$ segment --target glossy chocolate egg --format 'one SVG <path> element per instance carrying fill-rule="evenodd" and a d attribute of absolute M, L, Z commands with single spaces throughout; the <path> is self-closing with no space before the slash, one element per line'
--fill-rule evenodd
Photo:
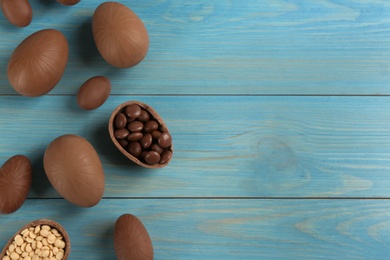
<path fill-rule="evenodd" d="M 115 224 L 114 231 L 114 244 L 116 255 L 118 260 L 153 260 L 154 254 L 152 242 L 150 237 L 145 227 L 142 223 L 136 216 L 129 214 L 124 214 L 118 218 Z"/>
<path fill-rule="evenodd" d="M 96 45 L 100 53 L 107 62 L 113 66 L 120 68 L 126 68 L 134 66 L 143 60 L 147 53 L 149 45 L 149 39 L 147 30 L 140 18 L 131 10 L 124 5 L 117 2 L 105 2 L 98 6 L 94 13 L 92 21 L 93 36 Z"/>
<path fill-rule="evenodd" d="M 58 0 L 56 1 L 62 4 L 67 6 L 71 6 L 76 4 L 80 2 L 80 0 Z"/>
<path fill-rule="evenodd" d="M 6 19 L 12 24 L 19 27 L 24 27 L 28 26 L 31 22 L 32 21 L 33 13 L 32 8 L 28 0 L 1 0 L 0 3 L 1 9 Z"/>
<path fill-rule="evenodd" d="M 77 102 L 79 106 L 83 109 L 87 110 L 91 110 L 95 109 L 99 107 L 106 101 L 110 94 L 111 88 L 111 84 L 108 78 L 101 76 L 96 76 L 87 80 L 80 88 L 77 95 Z"/>
<path fill-rule="evenodd" d="M 91 144 L 85 139 L 76 135 L 63 135 L 52 141 L 47 148 L 44 155 L 44 169 L 49 180 L 58 193 L 70 202 L 81 207 L 91 207 L 97 204 L 102 198 L 104 191 L 104 174 L 101 162 L 97 153 Z"/>
<path fill-rule="evenodd" d="M 32 178 L 32 169 L 30 161 L 26 156 L 22 155 L 15 155 L 7 160 L 0 169 L 0 213 L 7 214 L 14 212 L 20 208 L 23 204 L 27 197 L 31 186 Z"/>
<path fill-rule="evenodd" d="M 19 93 L 25 96 L 33 97 L 40 96 L 47 93 L 53 89 L 60 80 L 65 70 L 68 58 L 68 43 L 65 37 L 60 31 L 53 29 L 46 29 L 34 33 L 21 42 L 13 52 L 8 63 L 8 79 L 13 88 Z"/>

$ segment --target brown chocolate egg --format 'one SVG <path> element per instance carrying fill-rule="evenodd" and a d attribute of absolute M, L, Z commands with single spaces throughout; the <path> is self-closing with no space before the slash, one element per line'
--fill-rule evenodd
<path fill-rule="evenodd" d="M 116 255 L 118 260 L 153 260 L 154 254 L 152 242 L 150 237 L 145 227 L 142 223 L 136 216 L 129 214 L 124 214 L 118 218 L 115 224 L 114 231 L 114 244 Z"/>
<path fill-rule="evenodd" d="M 140 18 L 131 10 L 124 5 L 117 2 L 105 2 L 98 6 L 93 15 L 92 24 L 93 35 L 96 46 L 103 58 L 111 65 L 120 68 L 128 68 L 136 65 L 143 60 L 147 53 L 149 45 L 149 39 L 147 30 Z"/>
<path fill-rule="evenodd" d="M 49 180 L 58 193 L 71 203 L 81 207 L 91 207 L 97 204 L 102 198 L 104 191 L 104 174 L 102 165 L 99 156 L 91 144 L 85 139 L 76 135 L 63 135 L 52 141 L 47 148 L 44 154 L 44 169 Z"/>
<path fill-rule="evenodd" d="M 34 33 L 21 42 L 13 52 L 8 63 L 8 79 L 13 88 L 19 93 L 25 96 L 33 97 L 40 96 L 47 93 L 53 89 L 60 80 L 65 70 L 68 59 L 68 43 L 65 37 L 60 31 L 53 29 L 46 29 Z"/>
<path fill-rule="evenodd" d="M 67 6 L 71 6 L 76 4 L 80 2 L 80 0 L 58 0 L 56 1 L 62 4 Z"/>
<path fill-rule="evenodd" d="M 29 25 L 31 23 L 33 15 L 33 11 L 31 6 L 28 0 L 1 0 L 0 3 L 1 9 L 6 19 L 12 24 L 19 27 L 25 27 Z"/>
<path fill-rule="evenodd" d="M 96 76 L 87 80 L 80 88 L 77 95 L 77 102 L 79 106 L 83 109 L 87 110 L 91 110 L 95 109 L 99 107 L 106 101 L 110 94 L 111 88 L 111 84 L 108 78 L 101 76 Z"/>
<path fill-rule="evenodd" d="M 32 178 L 32 169 L 30 161 L 26 156 L 22 155 L 15 155 L 7 160 L 0 169 L 0 213 L 7 214 L 12 213 L 19 209 L 23 204 L 27 197 L 31 186 Z"/>
<path fill-rule="evenodd" d="M 120 104 L 112 113 L 109 120 L 108 129 L 110 137 L 112 141 L 122 154 L 135 163 L 143 167 L 150 168 L 161 168 L 167 166 L 171 161 L 173 154 L 173 146 L 172 137 L 167 126 L 161 116 L 149 105 L 140 101 L 132 100 Z"/>

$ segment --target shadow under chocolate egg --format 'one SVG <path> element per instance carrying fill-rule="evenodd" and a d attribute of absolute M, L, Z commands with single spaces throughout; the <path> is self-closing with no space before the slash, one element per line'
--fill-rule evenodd
<path fill-rule="evenodd" d="M 34 158 L 31 158 L 32 168 L 32 180 L 31 191 L 33 191 L 32 196 L 35 197 L 37 196 L 40 197 L 47 193 L 48 190 L 53 189 L 53 188 L 46 175 L 43 165 L 43 156 L 45 151 L 45 147 L 44 147 L 32 152 L 32 154 L 40 155 Z"/>
<path fill-rule="evenodd" d="M 90 17 L 87 17 L 80 25 L 77 32 L 77 36 L 78 42 L 77 41 L 78 52 L 82 61 L 83 62 L 87 65 L 91 65 L 97 62 L 101 63 L 105 62 L 104 63 L 108 65 L 103 59 L 100 54 L 95 44 L 92 32 L 92 22 Z"/>

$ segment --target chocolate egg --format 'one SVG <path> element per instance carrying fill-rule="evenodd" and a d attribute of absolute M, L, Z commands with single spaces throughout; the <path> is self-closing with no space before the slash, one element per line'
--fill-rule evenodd
<path fill-rule="evenodd" d="M 19 27 L 24 27 L 28 26 L 31 22 L 32 21 L 33 13 L 32 8 L 28 0 L 1 0 L 0 3 L 1 9 L 6 19 L 12 24 Z"/>
<path fill-rule="evenodd" d="M 143 60 L 147 53 L 149 45 L 149 39 L 147 30 L 140 18 L 131 10 L 124 5 L 117 2 L 106 2 L 99 5 L 93 14 L 92 25 L 93 35 L 96 46 L 103 58 L 111 65 L 120 68 L 128 68 L 136 65 Z"/>
<path fill-rule="evenodd" d="M 0 169 L 0 213 L 7 214 L 14 212 L 20 208 L 23 204 L 27 197 L 31 186 L 32 178 L 32 169 L 30 161 L 26 156 L 22 155 L 15 155 L 7 160 Z"/>
<path fill-rule="evenodd" d="M 122 154 L 135 163 L 146 168 L 161 168 L 167 166 L 171 160 L 173 155 L 173 148 L 172 137 L 167 126 L 161 116 L 149 105 L 139 101 L 134 100 L 122 103 L 113 111 L 110 117 L 108 127 L 109 134 L 112 141 Z"/>
<path fill-rule="evenodd" d="M 40 96 L 47 93 L 53 89 L 60 80 L 65 70 L 68 59 L 68 43 L 65 37 L 60 31 L 53 29 L 46 29 L 34 33 L 21 42 L 13 52 L 8 63 L 8 79 L 13 88 L 19 93 L 25 96 L 33 97 Z"/>
<path fill-rule="evenodd" d="M 74 5 L 80 2 L 80 0 L 58 0 L 56 1 L 64 5 L 69 6 Z"/>
<path fill-rule="evenodd" d="M 150 237 L 145 227 L 142 223 L 136 216 L 129 214 L 124 214 L 118 218 L 115 224 L 114 231 L 114 246 L 116 254 L 118 260 L 151 260 L 154 258 L 154 254 L 152 242 Z"/>
<path fill-rule="evenodd" d="M 47 148 L 44 154 L 44 169 L 50 182 L 60 195 L 70 202 L 81 207 L 91 207 L 97 204 L 102 198 L 104 191 L 104 174 L 102 165 L 99 156 L 91 144 L 85 139 L 76 135 L 63 135 L 52 141 Z"/>
<path fill-rule="evenodd" d="M 0 259 L 4 260 L 19 259 L 50 259 L 38 257 L 48 253 L 52 255 L 51 259 L 58 259 L 67 260 L 69 256 L 71 248 L 70 239 L 68 234 L 62 225 L 55 221 L 47 219 L 39 219 L 27 224 L 18 230 L 8 242 L 0 253 Z M 35 248 L 35 250 L 31 250 L 33 244 L 37 245 L 38 241 L 43 242 L 42 234 L 46 235 L 45 239 L 48 244 L 47 248 L 40 246 Z M 52 233 L 55 239 L 53 244 L 53 237 L 49 243 L 49 237 Z M 27 252 L 28 252 L 28 256 L 23 256 Z"/>
<path fill-rule="evenodd" d="M 79 106 L 83 109 L 87 110 L 91 110 L 95 109 L 99 107 L 106 101 L 110 94 L 111 88 L 111 84 L 108 78 L 101 76 L 96 76 L 87 80 L 80 88 L 77 95 L 77 102 Z"/>

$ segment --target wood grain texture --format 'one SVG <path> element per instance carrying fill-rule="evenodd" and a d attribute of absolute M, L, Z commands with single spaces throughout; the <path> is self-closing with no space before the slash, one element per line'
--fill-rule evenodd
<path fill-rule="evenodd" d="M 153 97 L 111 96 L 103 106 L 94 111 L 83 111 L 77 107 L 75 96 L 45 96 L 38 99 L 15 97 L 0 97 L 0 143 L 0 160 L 4 161 L 14 154 L 23 153 L 30 157 L 33 162 L 34 175 L 32 197 L 50 197 L 56 195 L 47 181 L 42 168 L 42 156 L 48 144 L 55 138 L 64 134 L 76 134 L 84 137 L 92 143 L 101 158 L 106 176 L 106 186 L 105 197 L 129 196 L 174 197 L 282 197 L 286 196 L 301 197 L 390 197 L 389 185 L 390 153 L 390 105 L 388 97 L 238 97 L 231 96 L 219 97 L 181 97 L 175 96 Z M 161 115 L 173 136 L 175 153 L 172 162 L 163 169 L 144 169 L 127 160 L 113 145 L 108 135 L 108 120 L 111 113 L 120 103 L 134 99 L 147 103 Z"/>
<path fill-rule="evenodd" d="M 361 201 L 349 200 L 221 200 L 157 199 L 143 200 L 111 199 L 100 202 L 96 207 L 88 209 L 77 208 L 62 200 L 30 200 L 13 216 L 0 215 L 1 229 L 0 246 L 4 245 L 9 237 L 19 228 L 37 218 L 50 218 L 60 223 L 67 231 L 71 240 L 71 250 L 70 259 L 115 259 L 113 240 L 114 223 L 119 216 L 125 213 L 135 214 L 143 223 L 151 236 L 155 252 L 155 259 L 333 259 L 389 259 L 390 203 L 386 200 L 365 200 Z"/>
<path fill-rule="evenodd" d="M 35 15 L 30 26 L 23 29 L 15 29 L 2 18 L 0 25 L 2 42 L 0 46 L 0 93 L 14 94 L 6 78 L 6 64 L 12 51 L 19 42 L 31 33 L 43 28 L 53 28 L 61 30 L 68 39 L 70 47 L 69 63 L 63 78 L 51 94 L 75 94 L 79 86 L 87 79 L 98 74 L 108 76 L 113 82 L 112 93 L 119 94 L 314 94 L 390 94 L 389 85 L 390 36 L 388 15 L 390 7 L 387 1 L 335 0 L 268 0 L 264 1 L 250 0 L 217 1 L 201 0 L 196 2 L 175 0 L 120 1 L 135 11 L 145 23 L 150 35 L 150 48 L 146 58 L 140 65 L 128 70 L 120 70 L 110 67 L 99 55 L 93 42 L 91 30 L 91 18 L 95 9 L 103 0 L 83 1 L 72 7 L 60 6 L 56 1 L 31 1 Z"/>
<path fill-rule="evenodd" d="M 35 219 L 50 218 L 64 225 L 72 239 L 71 259 L 115 259 L 112 236 L 115 220 L 124 213 L 131 213 L 140 218 L 150 233 L 155 249 L 156 259 L 390 259 L 390 104 L 389 99 L 390 91 L 390 3 L 385 0 L 252 0 L 210 1 L 168 0 L 120 1 L 140 16 L 149 31 L 150 48 L 145 60 L 134 68 L 121 70 L 109 66 L 100 56 L 93 42 L 91 20 L 94 10 L 103 0 L 84 0 L 72 7 L 65 7 L 54 1 L 36 0 L 31 2 L 35 16 L 30 26 L 20 29 L 13 27 L 0 14 L 0 164 L 15 154 L 26 154 L 33 162 L 33 185 L 26 203 L 12 215 L 0 215 L 0 248 L 20 226 Z M 103 200 L 95 207 L 86 209 L 74 206 L 59 197 L 45 176 L 42 164 L 43 152 L 52 139 L 64 134 L 78 134 L 90 141 L 100 155 L 106 175 L 106 187 Z M 138 167 L 122 156 L 110 142 L 107 130 L 108 117 L 117 105 L 128 100 L 139 100 L 154 107 L 163 118 L 173 136 L 175 151 L 173 160 L 166 168 L 155 170 Z M 61 30 L 68 40 L 70 49 L 69 61 L 63 79 L 48 95 L 34 99 L 18 96 L 8 82 L 6 72 L 8 60 L 14 48 L 29 35 L 46 27 Z M 112 94 L 104 105 L 95 111 L 83 111 L 76 105 L 76 93 L 84 81 L 95 75 L 107 76 L 112 81 Z"/>

